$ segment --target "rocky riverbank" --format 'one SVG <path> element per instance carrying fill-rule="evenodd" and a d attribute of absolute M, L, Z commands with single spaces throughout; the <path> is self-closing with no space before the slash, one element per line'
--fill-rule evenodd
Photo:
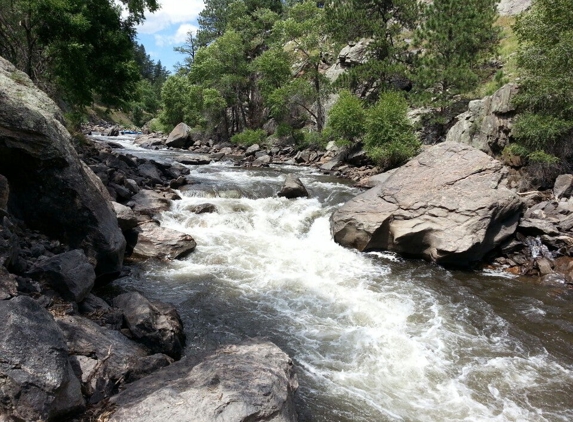
<path fill-rule="evenodd" d="M 0 331 L 0 420 L 90 420 L 117 412 L 113 420 L 132 420 L 129 405 L 119 400 L 111 407 L 107 401 L 121 390 L 129 391 L 134 382 L 170 365 L 184 355 L 185 333 L 177 310 L 170 304 L 149 300 L 136 291 L 98 294 L 105 284 L 129 271 L 124 260 L 175 259 L 193 251 L 196 243 L 190 236 L 160 227 L 152 217 L 178 197 L 172 189 L 187 183 L 185 167 L 165 165 L 120 154 L 79 137 L 74 140 L 66 130 L 60 109 L 22 73 L 0 57 L 0 314 L 4 322 Z M 288 356 L 266 340 L 233 346 L 233 354 L 226 349 L 211 356 L 185 358 L 185 364 L 192 377 L 210 376 L 205 385 L 197 390 L 195 377 L 185 384 L 171 372 L 158 372 L 161 383 L 144 382 L 147 390 L 138 397 L 161 395 L 164 388 L 178 381 L 182 394 L 191 391 L 205 394 L 201 399 L 206 408 L 219 408 L 221 396 L 208 395 L 216 379 L 228 399 L 227 420 L 296 420 L 292 398 L 297 386 L 293 367 Z M 266 377 L 267 370 L 285 374 L 274 379 Z M 199 414 L 193 421 L 210 420 Z M 247 394 L 243 383 L 252 385 Z M 188 413 L 183 405 L 178 410 Z"/>

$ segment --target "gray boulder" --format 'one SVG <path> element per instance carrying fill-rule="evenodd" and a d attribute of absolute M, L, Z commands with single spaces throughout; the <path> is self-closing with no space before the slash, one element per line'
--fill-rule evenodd
<path fill-rule="evenodd" d="M 25 221 L 28 226 L 65 241 L 73 248 L 80 248 L 97 261 L 96 270 L 98 275 L 114 273 L 120 270 L 126 244 L 111 206 L 101 192 L 106 189 L 87 166 L 83 166 L 71 143 L 71 138 L 64 125 L 64 119 L 56 104 L 35 86 L 28 77 L 5 60 L 0 57 L 0 171 L 10 182 L 10 207 L 18 211 L 17 217 Z"/>
<path fill-rule="evenodd" d="M 532 0 L 500 0 L 497 7 L 500 15 L 503 16 L 509 15 L 510 16 L 518 15 L 528 9 L 532 5 Z"/>
<path fill-rule="evenodd" d="M 280 197 L 284 197 L 290 199 L 303 197 L 307 197 L 309 196 L 308 192 L 302 182 L 293 174 L 288 174 L 283 185 L 283 186 L 277 195 Z"/>
<path fill-rule="evenodd" d="M 138 292 L 129 292 L 116 297 L 113 302 L 114 306 L 123 311 L 125 321 L 134 339 L 147 347 L 154 353 L 163 353 L 175 359 L 180 359 L 185 342 L 185 336 L 182 323 L 179 315 L 175 307 L 169 304 L 158 301 L 150 301 Z"/>
<path fill-rule="evenodd" d="M 131 208 L 116 202 L 111 202 L 117 217 L 119 226 L 123 230 L 128 230 L 136 227 L 138 224 L 137 216 L 136 215 Z"/>
<path fill-rule="evenodd" d="M 10 300 L 0 301 L 0 374 L 0 415 L 7 415 L 11 420 L 38 421 L 62 420 L 64 416 L 80 411 L 84 408 L 84 402 L 79 381 L 74 374 L 68 360 L 68 349 L 60 331 L 52 316 L 32 299 L 23 295 Z"/>
<path fill-rule="evenodd" d="M 82 250 L 76 249 L 47 259 L 36 264 L 29 273 L 32 278 L 46 282 L 54 289 L 59 292 L 64 299 L 75 302 L 81 302 L 91 291 L 94 285 L 96 275 L 93 267 Z"/>
<path fill-rule="evenodd" d="M 129 385 L 126 390 L 111 399 L 112 403 L 117 405 L 117 411 L 110 417 L 110 422 L 124 422 L 136 420 L 140 422 L 264 422 L 295 422 L 297 418 L 293 397 L 298 385 L 291 359 L 274 344 L 258 340 L 254 340 L 242 344 L 223 347 L 207 357 L 199 365 L 191 356 L 144 379 Z"/>
<path fill-rule="evenodd" d="M 361 251 L 376 250 L 388 250 L 444 264 L 463 266 L 482 259 L 485 255 L 515 232 L 522 208 L 522 201 L 517 195 L 503 186 L 505 172 L 501 163 L 472 147 L 456 143 L 443 143 L 430 148 L 397 170 L 381 184 L 351 200 L 334 213 L 331 218 L 331 228 L 335 241 L 345 246 L 356 248 Z"/>
<path fill-rule="evenodd" d="M 192 236 L 170 229 L 159 226 L 156 222 L 151 221 L 141 224 L 138 228 L 137 242 L 131 255 L 130 258 L 134 260 L 155 258 L 162 259 L 175 259 L 184 257 L 193 251 L 196 247 L 196 243 Z"/>
<path fill-rule="evenodd" d="M 573 192 L 573 174 L 564 174 L 559 176 L 558 176 L 555 182 L 553 190 L 554 196 L 558 199 L 563 197 L 567 198 L 570 197 Z"/>
<path fill-rule="evenodd" d="M 180 148 L 185 148 L 191 140 L 190 133 L 190 128 L 184 123 L 179 123 L 171 132 L 168 137 L 165 143 L 167 147 Z"/>

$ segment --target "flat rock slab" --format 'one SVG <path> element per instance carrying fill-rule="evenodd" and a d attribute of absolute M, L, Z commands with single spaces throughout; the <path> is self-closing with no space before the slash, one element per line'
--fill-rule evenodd
<path fill-rule="evenodd" d="M 250 342 L 221 348 L 198 364 L 192 358 L 187 358 L 132 384 L 124 391 L 110 400 L 119 407 L 109 422 L 125 422 L 129 421 L 148 422 L 258 422 L 293 422 L 297 420 L 293 397 L 298 385 L 291 359 L 274 344 L 264 341 L 252 340 Z"/>
<path fill-rule="evenodd" d="M 174 259 L 181 258 L 192 252 L 196 248 L 196 243 L 192 236 L 167 228 L 162 227 L 154 222 L 148 222 L 138 226 L 138 235 L 137 242 L 130 258 L 134 260 L 155 258 L 162 259 Z"/>
<path fill-rule="evenodd" d="M 0 376 L 0 420 L 4 414 L 15 420 L 36 421 L 56 420 L 68 414 L 81 410 L 84 404 L 79 381 L 74 374 L 68 359 L 68 350 L 62 334 L 52 316 L 31 298 L 22 295 L 11 300 L 0 301 Z"/>
<path fill-rule="evenodd" d="M 515 232 L 522 208 L 522 201 L 516 194 L 502 186 L 505 172 L 501 163 L 473 147 L 456 143 L 445 142 L 430 148 L 397 170 L 381 184 L 351 200 L 334 213 L 331 218 L 331 230 L 337 243 L 363 251 L 374 250 L 387 250 L 444 264 L 464 266 L 481 259 L 490 251 Z"/>
<path fill-rule="evenodd" d="M 171 200 L 162 193 L 150 190 L 142 190 L 130 199 L 134 203 L 133 208 L 134 212 L 150 216 L 157 214 L 163 211 L 168 210 L 171 204 Z"/>

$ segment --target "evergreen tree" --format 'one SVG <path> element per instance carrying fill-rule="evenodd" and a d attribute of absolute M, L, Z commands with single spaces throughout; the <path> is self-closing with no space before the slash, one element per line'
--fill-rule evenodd
<path fill-rule="evenodd" d="M 446 108 L 454 96 L 468 92 L 477 87 L 480 80 L 480 70 L 484 63 L 494 53 L 498 43 L 499 33 L 493 26 L 497 16 L 497 0 L 435 0 L 422 8 L 422 22 L 416 34 L 417 42 L 421 52 L 415 72 L 419 92 L 429 94 L 432 103 L 442 110 Z"/>
<path fill-rule="evenodd" d="M 413 30 L 416 26 L 418 17 L 418 0 L 326 0 L 324 4 L 328 32 L 334 39 L 343 44 L 365 38 L 368 42 L 367 62 L 358 65 L 345 74 L 343 80 L 353 89 L 363 86 L 366 90 L 372 90 L 375 94 L 397 80 L 405 79 L 410 55 L 405 38 L 405 31 Z"/>

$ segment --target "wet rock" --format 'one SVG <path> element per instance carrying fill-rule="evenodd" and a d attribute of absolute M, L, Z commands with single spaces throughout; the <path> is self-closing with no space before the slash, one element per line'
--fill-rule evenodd
<path fill-rule="evenodd" d="M 169 182 L 169 187 L 173 189 L 176 189 L 187 184 L 187 179 L 184 177 L 186 176 L 180 176 L 176 179 L 174 179 Z"/>
<path fill-rule="evenodd" d="M 0 394 L 0 415 L 8 416 L 8 420 L 39 421 L 51 421 L 62 420 L 64 416 L 83 410 L 84 403 L 79 382 L 73 372 L 68 359 L 68 349 L 60 331 L 52 316 L 31 298 L 24 296 L 20 296 L 10 300 L 0 301 L 0 374 L 1 383 Z"/>
<path fill-rule="evenodd" d="M 213 161 L 209 155 L 195 154 L 189 154 L 187 155 L 181 155 L 174 158 L 180 163 L 187 165 L 206 165 L 211 163 Z"/>
<path fill-rule="evenodd" d="M 174 259 L 181 258 L 192 252 L 195 248 L 196 244 L 192 236 L 170 229 L 159 226 L 157 223 L 151 221 L 141 224 L 138 228 L 137 242 L 130 257 L 135 260 L 156 258 L 161 259 Z"/>
<path fill-rule="evenodd" d="M 293 397 L 298 385 L 291 359 L 274 344 L 258 340 L 253 340 L 242 344 L 223 347 L 207 357 L 199 364 L 192 358 L 187 358 L 168 367 L 144 379 L 129 385 L 127 389 L 111 400 L 117 407 L 117 411 L 110 417 L 110 422 L 119 422 L 136 420 L 142 422 L 168 421 L 205 422 L 258 422 L 295 422 L 297 418 Z"/>
<path fill-rule="evenodd" d="M 126 337 L 119 332 L 102 327 L 94 322 L 82 317 L 69 315 L 57 318 L 57 323 L 64 337 L 71 355 L 76 356 L 74 367 L 79 379 L 81 378 L 85 394 L 90 398 L 90 403 L 95 403 L 115 393 L 129 372 L 136 370 L 140 365 L 140 361 L 147 355 L 147 351 L 141 346 Z"/>
<path fill-rule="evenodd" d="M 176 148 L 184 148 L 188 146 L 187 144 L 191 141 L 190 136 L 190 128 L 184 123 L 179 123 L 172 131 L 169 135 L 165 143 L 166 146 Z"/>
<path fill-rule="evenodd" d="M 203 203 L 205 204 L 200 204 L 189 208 L 188 210 L 193 213 L 198 214 L 209 213 L 213 213 L 217 212 L 217 207 L 213 204 L 207 203 Z"/>
<path fill-rule="evenodd" d="M 545 275 L 550 274 L 553 272 L 552 265 L 553 267 L 552 262 L 548 259 L 544 257 L 543 257 L 536 259 L 536 263 L 540 273 L 540 275 L 544 276 Z"/>
<path fill-rule="evenodd" d="M 174 306 L 158 301 L 150 301 L 138 292 L 129 292 L 114 298 L 113 302 L 114 306 L 122 310 L 127 326 L 132 334 L 132 338 L 148 347 L 154 353 L 163 353 L 175 359 L 180 359 L 185 342 L 185 337 L 181 320 L 177 311 Z"/>
<path fill-rule="evenodd" d="M 117 127 L 113 127 L 107 132 L 106 132 L 105 136 L 111 137 L 115 137 L 119 136 L 119 128 Z"/>
<path fill-rule="evenodd" d="M 28 227 L 39 230 L 51 236 L 65 241 L 73 248 L 80 248 L 97 260 L 96 271 L 99 276 L 119 272 L 125 248 L 125 242 L 110 204 L 102 193 L 105 189 L 100 180 L 79 158 L 72 145 L 70 135 L 65 128 L 63 115 L 57 106 L 22 73 L 18 71 L 8 62 L 0 57 L 0 151 L 0 171 L 10 182 L 10 206 L 19 211 L 17 217 L 24 221 Z"/>
<path fill-rule="evenodd" d="M 18 284 L 15 276 L 7 271 L 4 267 L 0 265 L 0 301 L 9 299 L 18 295 Z"/>
<path fill-rule="evenodd" d="M 280 197 L 284 197 L 290 199 L 303 197 L 307 197 L 309 196 L 308 192 L 302 182 L 293 174 L 288 174 L 283 185 L 281 189 L 277 195 Z"/>
<path fill-rule="evenodd" d="M 94 285 L 96 275 L 93 267 L 82 250 L 72 250 L 72 251 L 57 255 L 53 257 L 38 263 L 33 267 L 29 274 L 33 279 L 40 280 L 47 283 L 61 295 L 64 299 L 75 302 L 81 302 L 90 292 Z"/>
<path fill-rule="evenodd" d="M 382 249 L 419 257 L 442 264 L 465 265 L 481 260 L 486 254 L 511 236 L 515 232 L 523 204 L 518 196 L 503 186 L 504 173 L 502 164 L 474 148 L 457 143 L 446 142 L 430 148 L 397 170 L 382 184 L 358 196 L 336 211 L 331 218 L 331 228 L 335 241 L 345 246 L 357 248 L 362 251 Z"/>

